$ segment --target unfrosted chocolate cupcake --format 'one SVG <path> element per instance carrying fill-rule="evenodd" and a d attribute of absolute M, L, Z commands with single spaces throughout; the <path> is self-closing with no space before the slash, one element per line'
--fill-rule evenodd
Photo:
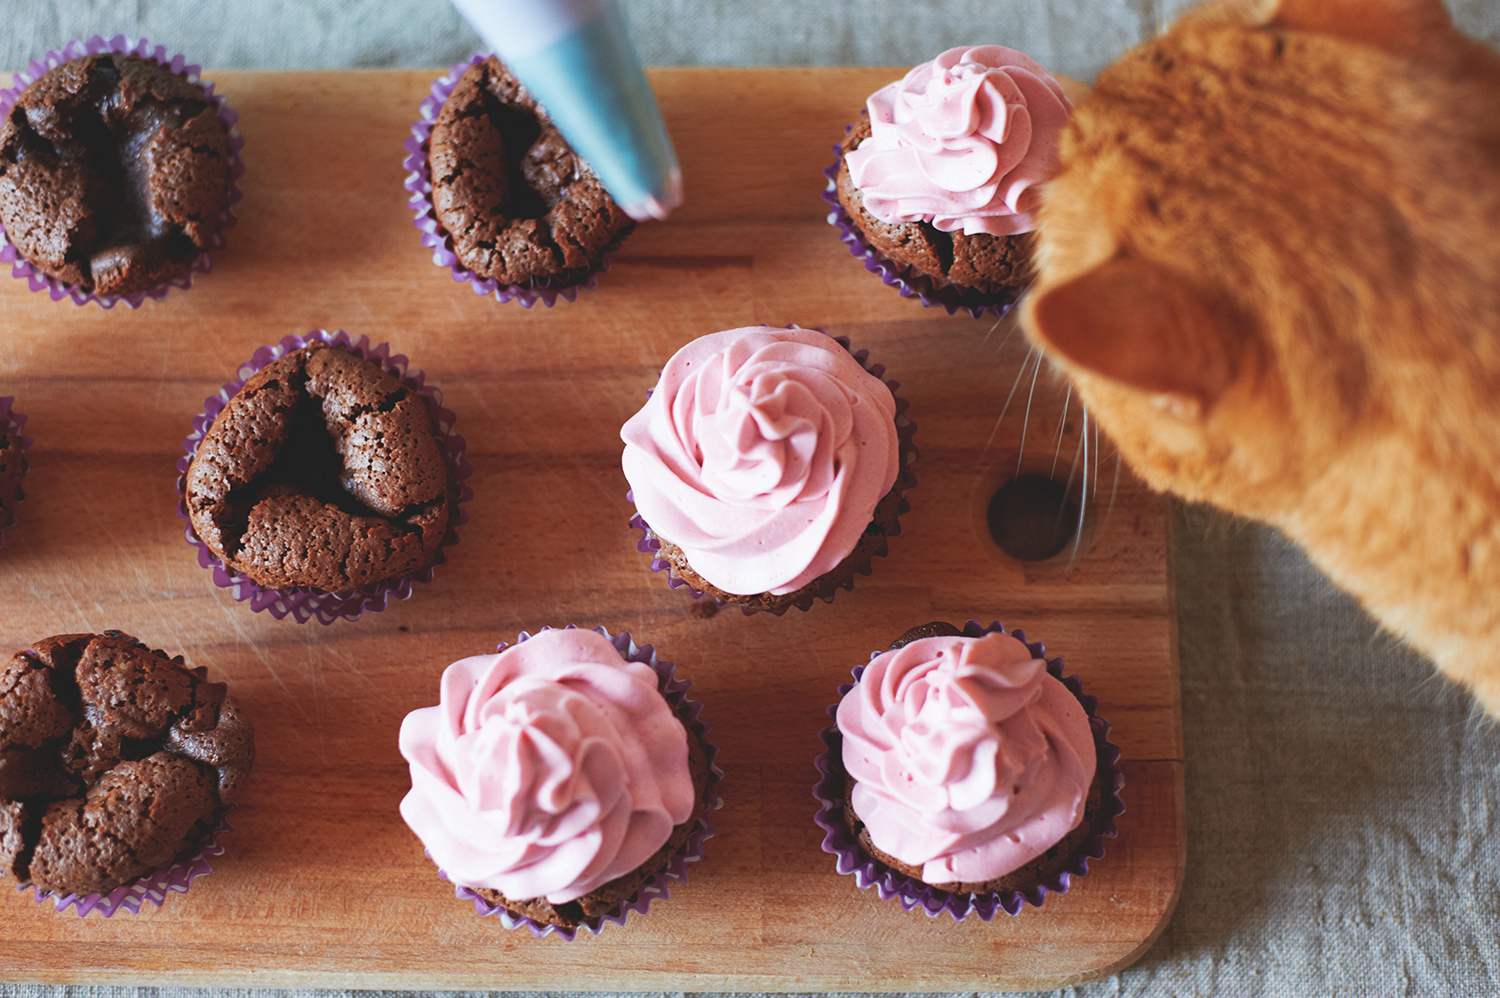
<path fill-rule="evenodd" d="M 254 753 L 252 728 L 222 684 L 208 683 L 203 668 L 194 669 L 119 632 L 51 636 L 16 654 L 0 672 L 0 870 L 42 891 L 61 895 L 103 893 L 166 866 L 202 842 L 250 772 Z"/>
<path fill-rule="evenodd" d="M 324 342 L 315 342 L 269 363 L 252 376 L 217 415 L 191 460 L 185 479 L 186 510 L 195 534 L 224 565 L 266 588 L 307 587 L 329 593 L 345 592 L 413 573 L 434 564 L 454 511 L 456 491 L 425 401 L 396 375 L 372 360 Z"/>
<path fill-rule="evenodd" d="M 26 88 L 0 126 L 0 223 L 21 256 L 43 274 L 84 291 L 104 296 L 127 295 L 156 287 L 189 269 L 200 254 L 212 247 L 230 197 L 232 157 L 228 133 L 217 106 L 200 85 L 152 60 L 129 54 L 102 52 L 75 58 L 43 74 Z"/>
<path fill-rule="evenodd" d="M 634 223 L 613 200 L 587 164 L 576 155 L 531 96 L 495 57 L 474 63 L 457 81 L 433 124 L 428 146 L 433 210 L 462 266 L 477 276 L 505 285 L 580 277 L 633 228 Z"/>

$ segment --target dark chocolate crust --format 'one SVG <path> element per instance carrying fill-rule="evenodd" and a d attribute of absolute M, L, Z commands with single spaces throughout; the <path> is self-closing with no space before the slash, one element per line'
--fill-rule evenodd
<path fill-rule="evenodd" d="M 7 423 L 0 420 L 0 530 L 15 523 L 15 505 L 24 498 L 21 482 L 28 468 L 24 453 L 22 437 Z"/>
<path fill-rule="evenodd" d="M 115 295 L 150 289 L 186 270 L 199 253 L 210 247 L 228 199 L 231 160 L 227 132 L 205 90 L 167 68 L 137 56 L 106 53 L 79 57 L 50 70 L 27 87 L 0 126 L 0 220 L 9 239 L 30 263 L 49 276 L 87 291 Z"/>
<path fill-rule="evenodd" d="M 497 59 L 491 57 L 470 67 L 460 78 L 438 115 L 428 143 L 433 208 L 464 268 L 482 277 L 510 285 L 584 270 L 627 235 L 635 224 L 616 204 L 588 166 L 570 148 L 535 101 Z"/>
<path fill-rule="evenodd" d="M 1034 235 L 996 236 L 985 233 L 942 232 L 925 222 L 892 224 L 880 220 L 865 209 L 863 196 L 852 180 L 845 156 L 841 155 L 836 184 L 839 201 L 868 244 L 895 263 L 905 265 L 930 278 L 936 288 L 950 286 L 1011 302 L 1029 286 L 1034 276 L 1033 261 Z M 856 149 L 872 133 L 868 118 L 864 117 L 842 142 L 843 153 Z"/>
<path fill-rule="evenodd" d="M 194 454 L 184 485 L 192 529 L 216 557 L 260 585 L 275 588 L 306 586 L 328 592 L 344 592 L 421 570 L 434 562 L 449 522 L 456 493 L 425 401 L 379 364 L 322 342 L 289 353 L 253 375 L 218 415 Z"/>
<path fill-rule="evenodd" d="M 638 868 L 572 901 L 554 905 L 543 898 L 511 900 L 498 890 L 473 888 L 474 893 L 490 903 L 542 924 L 574 929 L 593 918 L 607 915 L 619 904 L 635 896 L 647 881 L 662 871 L 683 848 L 695 826 L 705 812 L 708 798 L 707 792 L 710 770 L 706 748 L 691 726 L 684 724 L 687 730 L 688 764 L 695 795 L 695 807 L 688 819 L 674 827 L 666 843 Z"/>
<path fill-rule="evenodd" d="M 254 753 L 252 728 L 222 684 L 207 683 L 204 668 L 195 669 L 120 632 L 50 636 L 17 653 L 0 671 L 0 871 L 55 894 L 104 892 L 161 867 L 202 842 L 251 770 Z"/>
<path fill-rule="evenodd" d="M 1113 766 L 1105 749 L 1096 737 L 1094 741 L 1097 754 L 1096 773 L 1085 800 L 1084 813 L 1079 823 L 1048 849 L 1020 867 L 998 878 L 984 882 L 934 883 L 929 886 L 955 894 L 981 894 L 1031 891 L 1040 885 L 1053 883 L 1066 870 L 1090 837 L 1104 828 L 1111 816 L 1106 807 L 1106 781 L 1112 778 Z M 842 770 L 842 761 L 834 752 L 830 757 L 830 765 L 837 765 L 843 782 L 843 818 L 865 858 L 871 858 L 906 876 L 923 883 L 921 867 L 904 863 L 874 846 L 868 830 L 853 809 L 850 796 L 854 782 Z M 889 645 L 891 651 L 922 638 L 944 636 L 963 636 L 962 630 L 947 622 L 935 621 L 910 629 Z"/>

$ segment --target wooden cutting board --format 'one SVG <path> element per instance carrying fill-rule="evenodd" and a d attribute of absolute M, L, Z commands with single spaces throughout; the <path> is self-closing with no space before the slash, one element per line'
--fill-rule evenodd
<path fill-rule="evenodd" d="M 594 291 L 549 310 L 481 299 L 431 263 L 405 208 L 401 145 L 436 72 L 209 73 L 239 112 L 247 174 L 228 250 L 193 288 L 133 311 L 58 303 L 0 276 L 0 395 L 13 395 L 34 440 L 19 518 L 0 551 L 0 648 L 6 655 L 46 634 L 121 628 L 230 682 L 257 727 L 258 763 L 212 875 L 142 914 L 80 920 L 0 889 L 0 979 L 44 982 L 313 987 L 947 991 L 1051 988 L 1110 974 L 1138 957 L 1161 930 L 1176 900 L 1184 859 L 1181 725 L 1168 535 L 1162 502 L 1115 466 L 1048 370 L 1034 378 L 1022 337 L 1011 325 L 948 315 L 899 297 L 850 257 L 825 219 L 820 170 L 867 93 L 900 73 L 883 69 L 674 70 L 652 73 L 686 176 L 687 204 L 667 222 L 640 226 Z M 403 714 L 434 701 L 443 666 L 532 628 L 570 623 L 631 631 L 690 677 L 720 746 L 725 803 L 705 860 L 648 915 L 570 944 L 508 930 L 452 896 L 396 813 L 409 781 L 395 741 Z M 818 732 L 848 670 L 912 624 L 971 618 L 1023 628 L 1080 675 L 1124 752 L 1126 811 L 1107 856 L 1067 894 L 990 924 L 907 913 L 836 874 L 812 819 Z M 910 402 L 920 454 L 911 512 L 873 576 L 804 614 L 696 617 L 636 551 L 617 434 L 676 347 L 705 332 L 756 323 L 820 325 L 870 349 Z M 199 567 L 176 512 L 175 465 L 193 415 L 256 347 L 321 326 L 391 343 L 442 389 L 475 470 L 468 522 L 434 582 L 384 612 L 329 626 L 279 621 L 235 601 Z M 1088 436 L 1090 533 L 1073 560 L 1026 566 L 998 552 L 983 526 L 990 493 L 1023 466 L 1064 477 Z"/>

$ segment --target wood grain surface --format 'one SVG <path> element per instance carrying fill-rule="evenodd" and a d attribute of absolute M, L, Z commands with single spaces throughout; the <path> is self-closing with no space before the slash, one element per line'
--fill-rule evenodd
<path fill-rule="evenodd" d="M 820 171 L 866 95 L 899 70 L 678 70 L 652 72 L 684 168 L 688 203 L 667 222 L 640 226 L 594 291 L 549 310 L 481 299 L 431 263 L 405 208 L 401 145 L 436 72 L 208 73 L 240 113 L 247 175 L 228 249 L 192 289 L 132 311 L 61 303 L 0 277 L 0 394 L 13 395 L 34 440 L 25 500 L 0 552 L 0 645 L 5 655 L 47 634 L 121 628 L 230 682 L 257 727 L 258 763 L 214 872 L 158 909 L 86 921 L 0 890 L 0 979 L 198 985 L 711 990 L 992 990 L 1048 988 L 1110 974 L 1139 956 L 1171 915 L 1184 858 L 1180 708 L 1164 505 L 1115 465 L 1047 369 L 1033 377 L 1022 337 L 1011 324 L 951 316 L 899 297 L 850 257 L 825 218 Z M 533 628 L 570 623 L 631 631 L 692 679 L 722 753 L 724 806 L 704 862 L 647 915 L 570 944 L 508 930 L 452 896 L 396 813 L 409 781 L 395 741 L 403 714 L 434 701 L 443 666 Z M 812 819 L 818 732 L 848 670 L 912 624 L 969 617 L 1023 628 L 1080 675 L 1124 752 L 1126 814 L 1106 857 L 1067 894 L 990 924 L 907 913 L 836 874 Z M 909 399 L 920 454 L 911 512 L 873 576 L 804 614 L 696 617 L 635 549 L 617 434 L 676 347 L 705 332 L 756 323 L 820 325 L 869 349 Z M 442 389 L 475 470 L 468 523 L 435 580 L 385 612 L 330 626 L 279 621 L 236 602 L 197 563 L 175 509 L 175 464 L 195 413 L 256 347 L 321 326 L 390 343 Z M 1064 477 L 1088 438 L 1087 529 L 1076 558 L 1027 567 L 998 552 L 982 526 L 988 496 L 1020 467 Z"/>

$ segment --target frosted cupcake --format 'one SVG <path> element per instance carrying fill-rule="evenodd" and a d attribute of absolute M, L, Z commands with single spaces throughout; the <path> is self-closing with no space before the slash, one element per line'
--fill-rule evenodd
<path fill-rule="evenodd" d="M 805 610 L 816 599 L 831 600 L 838 588 L 850 589 L 855 573 L 869 574 L 873 556 L 886 554 L 888 538 L 898 533 L 904 492 L 914 481 L 910 471 L 912 427 L 878 366 L 869 369 L 841 342 L 816 329 L 738 328 L 705 336 L 686 345 L 668 361 L 645 407 L 622 426 L 623 467 L 638 514 L 631 522 L 644 532 L 640 549 L 653 554 L 653 569 L 670 571 L 669 582 L 752 611 L 783 613 L 793 605 Z"/>
<path fill-rule="evenodd" d="M 859 672 L 835 710 L 836 726 L 824 733 L 831 752 L 820 763 L 826 774 L 817 792 L 824 805 L 818 821 L 829 833 L 823 847 L 839 856 L 839 872 L 856 874 L 860 887 L 878 886 L 883 897 L 898 896 L 905 907 L 989 918 L 1000 908 L 1014 915 L 1025 901 L 1039 906 L 1047 893 L 1066 891 L 1071 877 L 1087 873 L 1088 860 L 1103 855 L 1102 838 L 1115 834 L 1114 817 L 1120 813 L 1118 751 L 1106 739 L 1108 724 L 1093 716 L 1094 698 L 1082 696 L 1076 679 L 1062 680 L 1060 660 L 1045 660 L 1040 646 L 972 622 L 963 630 L 938 622 L 907 632 Z"/>
<path fill-rule="evenodd" d="M 1057 172 L 1057 140 L 1073 108 L 1056 79 L 1028 56 L 1000 45 L 952 48 L 869 97 L 865 115 L 841 143 L 825 197 L 836 209 L 830 217 L 855 255 L 901 292 L 953 312 L 962 307 L 974 314 L 1003 311 L 1020 296 L 1033 278 L 1032 251 L 1040 184 Z"/>
<path fill-rule="evenodd" d="M 688 684 L 673 679 L 673 667 L 624 636 L 570 628 L 523 635 L 517 645 L 454 662 L 443 673 L 439 705 L 414 711 L 403 721 L 398 744 L 411 769 L 412 788 L 401 804 L 401 814 L 443 872 L 483 914 L 499 913 L 509 927 L 528 926 L 537 936 L 556 931 L 570 939 L 582 927 L 597 933 L 605 920 L 623 923 L 630 910 L 644 911 L 652 897 L 664 898 L 667 881 L 685 878 L 685 865 L 702 857 L 702 842 L 713 832 L 704 815 L 718 803 L 709 788 L 717 778 L 697 704 L 684 698 Z"/>

